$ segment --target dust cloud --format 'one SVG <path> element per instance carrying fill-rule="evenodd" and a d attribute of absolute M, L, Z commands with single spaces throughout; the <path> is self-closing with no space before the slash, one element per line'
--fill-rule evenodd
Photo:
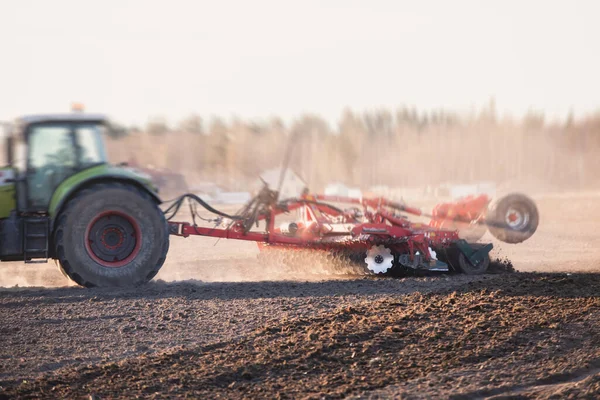
<path fill-rule="evenodd" d="M 8 262 L 0 264 L 0 288 L 37 287 L 59 287 L 76 286 L 76 284 L 62 274 L 53 260 L 49 260 L 48 263 L 25 264 L 24 262 Z"/>

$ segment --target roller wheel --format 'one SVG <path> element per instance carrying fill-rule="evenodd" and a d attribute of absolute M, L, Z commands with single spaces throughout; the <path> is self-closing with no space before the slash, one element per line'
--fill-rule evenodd
<path fill-rule="evenodd" d="M 483 260 L 476 265 L 471 264 L 467 257 L 456 247 L 449 248 L 436 249 L 437 257 L 439 260 L 448 264 L 450 270 L 454 273 L 469 275 L 476 275 L 485 274 L 489 268 L 490 262 L 489 254 L 486 254 Z M 478 249 L 484 246 L 484 244 L 470 243 L 471 248 Z"/>
<path fill-rule="evenodd" d="M 488 211 L 486 219 L 490 233 L 499 240 L 504 242 L 513 244 L 520 243 L 530 238 L 535 232 L 538 226 L 539 220 L 539 215 L 538 210 L 534 202 L 528 197 L 522 194 L 516 193 L 505 196 L 492 205 Z"/>
<path fill-rule="evenodd" d="M 461 251 L 457 251 L 457 266 L 460 271 L 461 272 L 466 275 L 478 275 L 485 274 L 489 267 L 490 263 L 490 259 L 489 254 L 485 254 L 484 258 L 477 265 L 473 265 L 468 259 Z M 472 247 L 476 249 L 482 247 L 475 244 L 471 244 Z"/>
<path fill-rule="evenodd" d="M 57 219 L 54 236 L 55 254 L 64 273 L 79 285 L 87 287 L 121 287 L 136 286 L 150 281 L 164 264 L 169 246 L 169 230 L 164 215 L 155 202 L 149 195 L 133 186 L 119 183 L 99 184 L 84 189 L 68 202 Z"/>

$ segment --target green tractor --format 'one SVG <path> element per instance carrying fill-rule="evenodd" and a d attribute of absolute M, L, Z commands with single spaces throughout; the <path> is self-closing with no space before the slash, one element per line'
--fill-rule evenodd
<path fill-rule="evenodd" d="M 161 202 L 156 188 L 150 178 L 124 165 L 110 165 L 107 159 L 103 135 L 114 127 L 105 116 L 82 113 L 26 116 L 17 120 L 6 136 L 7 166 L 0 169 L 0 261 L 46 262 L 54 258 L 64 275 L 84 287 L 109 286 L 135 286 L 151 280 L 163 265 L 169 248 L 169 231 L 167 221 L 159 206 Z"/>

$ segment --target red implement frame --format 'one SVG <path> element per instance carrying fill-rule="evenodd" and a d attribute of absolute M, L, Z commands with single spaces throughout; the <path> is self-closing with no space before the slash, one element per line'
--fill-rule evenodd
<path fill-rule="evenodd" d="M 318 195 L 314 196 L 307 195 L 297 199 L 276 204 L 266 204 L 251 222 L 253 224 L 264 220 L 266 225 L 264 232 L 250 231 L 246 220 L 237 220 L 225 229 L 195 226 L 187 222 L 169 222 L 171 234 L 184 237 L 195 235 L 257 242 L 259 249 L 272 245 L 294 248 L 309 248 L 325 250 L 350 249 L 365 250 L 374 245 L 384 244 L 399 254 L 409 254 L 411 261 L 417 251 L 427 260 L 430 260 L 430 248 L 445 248 L 460 239 L 456 231 L 436 228 L 431 225 L 413 223 L 389 211 L 385 207 L 391 208 L 416 215 L 424 215 L 420 210 L 389 201 L 383 198 L 371 199 L 356 199 L 333 196 Z M 274 224 L 278 215 L 298 211 L 299 219 L 292 224 L 288 224 L 288 231 L 283 231 Z M 326 202 L 346 203 L 360 205 L 364 208 L 364 218 L 359 218 L 355 212 L 344 211 Z"/>
<path fill-rule="evenodd" d="M 353 198 L 337 196 L 321 195 L 308 195 L 303 197 L 320 201 L 361 205 L 364 208 L 365 214 L 368 218 L 373 212 L 381 214 L 385 208 L 389 208 L 408 213 L 417 216 L 426 216 L 431 218 L 428 226 L 438 229 L 442 229 L 457 230 L 456 224 L 483 224 L 485 220 L 485 216 L 487 208 L 491 200 L 487 195 L 483 194 L 478 196 L 469 196 L 455 202 L 441 203 L 434 207 L 431 215 L 426 214 L 418 208 L 408 206 L 404 204 L 391 201 L 381 197 L 377 198 Z"/>

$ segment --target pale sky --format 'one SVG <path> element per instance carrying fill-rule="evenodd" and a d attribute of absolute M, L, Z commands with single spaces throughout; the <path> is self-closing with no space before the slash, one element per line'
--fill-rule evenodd
<path fill-rule="evenodd" d="M 346 106 L 358 111 L 384 107 L 395 109 L 406 104 L 424 110 L 441 107 L 462 112 L 481 108 L 494 95 L 499 112 L 519 116 L 531 108 L 545 112 L 551 117 L 562 118 L 572 109 L 577 117 L 600 109 L 600 30 L 598 1 L 564 1 L 362 0 L 254 0 L 250 1 L 62 0 L 0 0 L 0 121 L 25 113 L 68 111 L 73 101 L 83 102 L 89 111 L 106 113 L 123 122 L 143 124 L 150 116 L 163 115 L 173 124 L 193 111 L 208 119 L 212 115 L 258 119 L 279 115 L 287 122 L 305 112 L 316 112 L 335 124 Z"/>

